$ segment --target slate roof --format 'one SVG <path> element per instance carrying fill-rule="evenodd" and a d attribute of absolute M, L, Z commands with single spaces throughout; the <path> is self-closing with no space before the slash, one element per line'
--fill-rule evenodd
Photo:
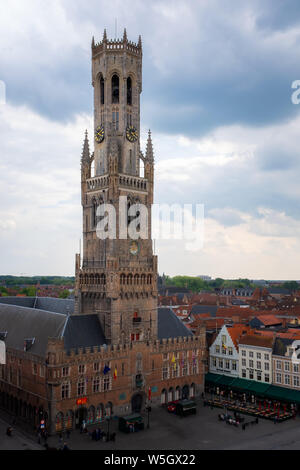
<path fill-rule="evenodd" d="M 183 324 L 181 320 L 177 318 L 177 317 L 171 308 L 159 307 L 158 310 L 158 339 L 183 336 L 192 336 L 192 332 Z"/>
<path fill-rule="evenodd" d="M 103 345 L 106 341 L 97 315 L 68 315 L 64 312 L 73 312 L 74 308 L 74 301 L 66 299 L 44 298 L 38 298 L 36 304 L 41 308 L 32 308 L 32 302 L 35 298 L 15 298 L 10 298 L 10 302 L 0 302 L 0 332 L 7 331 L 6 346 L 13 349 L 23 350 L 24 346 L 24 340 L 30 338 L 35 338 L 34 344 L 30 347 L 30 353 L 41 356 L 45 356 L 48 338 L 64 338 L 65 350 Z M 177 317 L 171 308 L 158 307 L 158 339 L 173 337 L 184 336 L 191 336 L 192 332 Z M 6 297 L 0 300 L 9 299 Z M 21 306 L 22 303 L 27 306 Z"/>
<path fill-rule="evenodd" d="M 31 308 L 33 308 L 35 297 L 26 297 L 8 296 L 3 296 L 5 297 L 0 297 L 0 303 L 5 304 L 16 305 Z"/>
<path fill-rule="evenodd" d="M 64 338 L 64 345 L 66 350 L 69 350 L 73 348 L 88 347 L 105 344 L 106 342 L 99 320 L 97 315 L 72 315 L 67 318 L 67 320 L 63 336 Z"/>
<path fill-rule="evenodd" d="M 190 313 L 193 315 L 201 314 L 206 313 L 210 314 L 213 318 L 214 316 L 215 318 L 218 307 L 217 305 L 193 305 Z"/>
<path fill-rule="evenodd" d="M 276 338 L 273 347 L 273 354 L 276 355 L 281 356 L 285 356 L 286 350 L 287 352 L 287 347 L 293 343 L 294 339 L 289 338 L 285 338 L 279 337 L 281 338 Z"/>
<path fill-rule="evenodd" d="M 75 303 L 73 299 L 63 299 L 47 297 L 38 297 L 37 299 L 36 308 L 43 310 L 59 313 L 70 314 L 74 313 L 74 305 Z"/>
<path fill-rule="evenodd" d="M 48 339 L 49 337 L 58 338 L 62 334 L 66 319 L 66 315 L 42 311 L 42 310 L 7 304 L 0 304 L 0 331 L 7 331 L 7 336 L 5 341 L 6 347 L 18 350 L 24 350 L 24 340 L 27 338 L 35 338 L 35 341 L 29 352 L 40 356 L 45 356 Z"/>

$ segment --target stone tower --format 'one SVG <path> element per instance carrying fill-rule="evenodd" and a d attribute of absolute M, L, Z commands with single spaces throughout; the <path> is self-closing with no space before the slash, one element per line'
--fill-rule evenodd
<path fill-rule="evenodd" d="M 98 314 L 107 342 L 113 344 L 152 340 L 157 338 L 157 257 L 153 255 L 151 233 L 151 206 L 153 202 L 153 183 L 154 167 L 153 150 L 150 130 L 145 155 L 140 148 L 140 94 L 142 90 L 142 45 L 140 36 L 137 44 L 129 41 L 125 29 L 122 40 L 108 40 L 105 30 L 102 42 L 96 44 L 92 39 L 92 83 L 94 90 L 94 153 L 90 153 L 88 138 L 86 131 L 81 160 L 81 198 L 83 210 L 83 255 L 76 255 L 75 314 Z M 113 206 L 116 216 L 116 225 L 115 236 L 100 237 L 97 228 L 103 217 L 99 216 L 99 207 L 103 204 L 109 204 Z M 147 208 L 148 220 L 146 235 L 134 240 L 127 234 L 129 224 L 134 223 L 138 230 L 142 230 L 139 210 L 132 214 L 126 209 L 137 207 L 141 203 Z M 142 160 L 144 171 L 141 176 L 140 164 Z M 125 206 L 126 214 L 122 211 Z"/>

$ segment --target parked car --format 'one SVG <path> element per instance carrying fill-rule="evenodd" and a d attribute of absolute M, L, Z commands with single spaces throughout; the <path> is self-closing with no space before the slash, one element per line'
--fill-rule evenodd
<path fill-rule="evenodd" d="M 175 413 L 176 409 L 176 406 L 179 400 L 174 400 L 176 401 L 172 401 L 167 404 L 167 411 L 171 413 Z"/>

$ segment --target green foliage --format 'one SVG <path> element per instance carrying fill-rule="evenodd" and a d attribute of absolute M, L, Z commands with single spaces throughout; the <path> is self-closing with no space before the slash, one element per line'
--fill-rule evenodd
<path fill-rule="evenodd" d="M 165 285 L 168 286 L 184 287 L 196 293 L 202 290 L 214 292 L 216 288 L 219 289 L 227 287 L 240 288 L 246 287 L 255 288 L 254 283 L 253 285 L 249 279 L 226 280 L 219 278 L 209 281 L 205 281 L 198 277 L 188 276 L 177 276 L 173 277 L 165 276 Z"/>
<path fill-rule="evenodd" d="M 64 299 L 68 298 L 70 294 L 69 290 L 64 289 L 64 290 L 59 293 L 59 298 L 63 298 Z"/>
<path fill-rule="evenodd" d="M 287 281 L 282 284 L 282 287 L 292 291 L 295 291 L 300 289 L 299 283 L 296 281 Z"/>
<path fill-rule="evenodd" d="M 41 285 L 73 285 L 76 277 L 58 276 L 36 276 L 28 277 L 18 276 L 2 275 L 0 278 L 0 284 L 6 287 L 29 286 L 35 286 L 39 281 Z"/>
<path fill-rule="evenodd" d="M 27 287 L 20 290 L 20 293 L 23 294 L 24 294 L 29 297 L 34 297 L 36 294 L 36 288 L 33 286 L 29 286 L 31 287 Z"/>

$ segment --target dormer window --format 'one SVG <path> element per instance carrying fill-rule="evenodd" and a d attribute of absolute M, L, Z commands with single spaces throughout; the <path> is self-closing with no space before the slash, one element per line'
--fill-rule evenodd
<path fill-rule="evenodd" d="M 25 339 L 24 340 L 24 350 L 25 352 L 31 349 L 35 341 L 35 338 L 27 338 Z"/>

